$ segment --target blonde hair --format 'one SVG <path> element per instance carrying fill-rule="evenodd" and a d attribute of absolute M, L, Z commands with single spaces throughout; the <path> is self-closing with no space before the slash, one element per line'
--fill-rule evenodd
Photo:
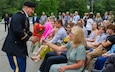
<path fill-rule="evenodd" d="M 101 18 L 101 17 L 100 13 L 97 13 L 96 16 L 96 18 Z"/>
<path fill-rule="evenodd" d="M 82 45 L 86 45 L 86 43 L 84 33 L 82 29 L 82 28 L 75 26 L 77 27 L 73 27 L 71 30 L 71 31 L 74 35 L 75 36 L 73 41 L 73 45 L 77 46 Z"/>

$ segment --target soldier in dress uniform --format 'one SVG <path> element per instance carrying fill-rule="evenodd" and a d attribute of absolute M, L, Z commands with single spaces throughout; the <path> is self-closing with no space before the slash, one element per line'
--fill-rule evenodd
<path fill-rule="evenodd" d="M 28 17 L 33 13 L 34 13 L 34 9 L 36 5 L 34 4 L 36 3 L 29 2 L 25 2 L 21 11 L 16 13 L 17 14 L 13 15 L 11 21 L 8 33 L 4 43 L 3 46 L 2 50 L 5 52 L 6 52 L 7 56 L 8 57 L 11 68 L 15 71 L 13 72 L 26 72 L 26 56 L 28 56 L 27 47 L 26 42 L 28 41 L 32 41 L 33 43 L 37 42 L 37 38 L 36 36 L 32 36 L 32 32 L 30 32 L 29 27 L 29 21 Z"/>

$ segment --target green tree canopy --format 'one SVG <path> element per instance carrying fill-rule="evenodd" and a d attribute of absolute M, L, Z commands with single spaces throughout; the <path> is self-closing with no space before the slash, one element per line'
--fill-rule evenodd
<path fill-rule="evenodd" d="M 85 11 L 86 13 L 88 11 L 87 8 L 87 1 L 85 0 L 59 0 L 60 3 L 59 6 L 58 10 L 61 12 L 64 12 L 68 11 L 72 13 L 76 11 L 78 11 L 80 15 L 83 15 Z"/>
<path fill-rule="evenodd" d="M 5 13 L 7 13 L 11 16 L 12 15 L 18 11 L 21 10 L 22 6 L 25 1 L 31 1 L 29 0 L 1 0 L 0 3 L 0 12 L 1 10 L 0 14 L 0 18 L 2 15 L 3 17 Z"/>
<path fill-rule="evenodd" d="M 58 5 L 59 1 L 57 0 L 40 0 L 40 2 L 37 2 L 37 8 L 35 10 L 36 13 L 38 13 L 38 15 L 41 15 L 43 11 L 44 13 L 45 11 L 46 15 L 50 16 L 51 12 L 53 12 L 56 16 L 57 14 L 58 9 L 57 11 L 58 7 Z"/>
<path fill-rule="evenodd" d="M 89 11 L 87 9 L 87 4 L 91 2 L 89 1 L 93 1 L 93 12 L 95 13 L 100 12 L 98 13 L 104 14 L 105 11 L 113 11 L 115 14 L 115 0 L 0 0 L 0 18 L 2 18 L 2 16 L 6 13 L 7 13 L 11 16 L 18 11 L 21 10 L 22 6 L 25 1 L 31 1 L 36 3 L 37 5 L 36 9 L 35 10 L 36 13 L 40 16 L 42 15 L 40 14 L 44 11 L 49 17 L 52 11 L 56 16 L 58 12 L 64 12 L 69 11 L 71 13 L 75 13 L 73 12 L 78 11 L 81 16 L 83 16 L 84 12 L 85 12 Z"/>
<path fill-rule="evenodd" d="M 94 6 L 94 10 L 93 8 L 94 13 L 97 13 L 98 12 L 102 14 L 103 16 L 104 12 L 109 11 L 113 11 L 115 14 L 115 0 L 94 0 L 94 4 L 93 2 Z"/>

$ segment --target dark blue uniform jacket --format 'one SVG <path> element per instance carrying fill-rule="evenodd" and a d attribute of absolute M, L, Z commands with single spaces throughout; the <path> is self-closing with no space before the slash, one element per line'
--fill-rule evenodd
<path fill-rule="evenodd" d="M 26 42 L 27 42 L 32 34 L 29 30 L 29 19 L 27 18 L 25 13 L 23 12 L 25 11 L 21 11 L 19 12 L 12 16 L 12 17 L 8 33 L 4 43 L 3 46 L 2 50 L 6 52 L 8 54 L 16 56 L 21 56 L 26 57 L 24 56 L 28 55 Z"/>

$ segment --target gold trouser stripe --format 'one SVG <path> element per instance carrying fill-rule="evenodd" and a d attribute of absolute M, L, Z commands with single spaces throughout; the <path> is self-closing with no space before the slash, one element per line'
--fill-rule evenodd
<path fill-rule="evenodd" d="M 16 68 L 15 72 L 19 72 L 19 69 L 17 61 L 16 56 L 13 56 L 14 63 L 16 67 Z"/>

